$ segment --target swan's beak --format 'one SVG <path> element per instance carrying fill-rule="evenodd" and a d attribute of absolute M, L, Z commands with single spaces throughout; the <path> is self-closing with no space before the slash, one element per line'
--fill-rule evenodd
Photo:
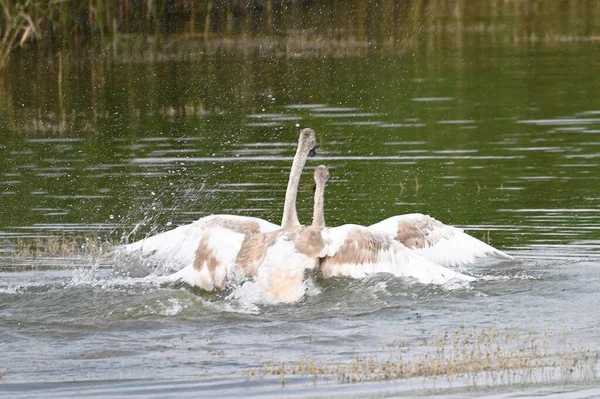
<path fill-rule="evenodd" d="M 313 147 L 309 152 L 308 156 L 311 157 L 315 157 L 316 155 L 316 147 Z"/>

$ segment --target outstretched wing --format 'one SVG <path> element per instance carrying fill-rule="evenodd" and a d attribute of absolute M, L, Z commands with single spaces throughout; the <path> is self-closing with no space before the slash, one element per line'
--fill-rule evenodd
<path fill-rule="evenodd" d="M 325 277 L 344 276 L 359 278 L 375 273 L 390 273 L 397 276 L 410 277 L 415 279 L 422 283 L 443 284 L 453 279 L 458 279 L 471 282 L 474 278 L 451 270 L 430 261 L 409 250 L 385 233 L 374 231 L 366 227 L 357 225 L 343 225 L 343 226 L 327 229 L 327 238 L 329 243 L 327 255 L 321 259 L 321 271 Z"/>
<path fill-rule="evenodd" d="M 170 276 L 170 281 L 182 281 L 193 286 L 197 286 L 208 291 L 218 288 L 225 288 L 227 281 L 232 275 L 237 254 L 238 254 L 246 236 L 233 230 L 220 227 L 214 227 L 205 231 L 196 249 L 193 263 L 186 266 L 178 272 Z"/>
<path fill-rule="evenodd" d="M 414 213 L 391 217 L 368 227 L 373 231 L 384 233 L 418 254 L 438 264 L 445 266 L 456 266 L 473 263 L 478 258 L 483 258 L 491 256 L 508 260 L 515 260 L 511 256 L 467 234 L 461 229 L 446 225 L 427 215 Z"/>
<path fill-rule="evenodd" d="M 247 234 L 253 234 L 261 232 L 269 232 L 280 228 L 279 226 L 259 218 L 230 215 L 212 215 L 198 220 L 194 222 L 129 244 L 116 247 L 112 252 L 117 255 L 136 257 L 148 262 L 165 264 L 174 270 L 191 264 L 194 260 L 197 248 L 206 231 L 215 227 L 226 228 L 238 233 Z"/>

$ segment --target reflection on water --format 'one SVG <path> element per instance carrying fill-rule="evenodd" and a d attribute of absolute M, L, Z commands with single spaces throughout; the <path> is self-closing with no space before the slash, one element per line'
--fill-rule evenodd
<path fill-rule="evenodd" d="M 589 132 L 600 126 L 600 119 L 583 117 L 581 111 L 568 118 L 540 119 L 505 118 L 450 120 L 443 118 L 449 111 L 430 109 L 424 101 L 423 110 L 413 109 L 416 114 L 408 124 L 404 115 L 395 113 L 369 113 L 358 107 L 332 107 L 325 104 L 270 105 L 270 112 L 241 115 L 234 130 L 227 119 L 164 121 L 171 131 L 149 129 L 148 135 L 127 137 L 108 134 L 101 139 L 92 137 L 35 137 L 11 135 L 6 143 L 3 198 L 8 210 L 12 207 L 20 212 L 8 212 L 4 222 L 6 232 L 26 236 L 55 232 L 100 235 L 109 240 L 120 239 L 117 230 L 131 228 L 142 218 L 154 219 L 138 233 L 147 233 L 149 228 L 163 229 L 212 213 L 232 212 L 278 220 L 298 126 L 316 126 L 320 142 L 318 162 L 331 166 L 333 180 L 328 189 L 326 210 L 329 224 L 334 225 L 350 221 L 369 224 L 393 214 L 412 212 L 429 213 L 447 222 L 493 234 L 494 244 L 501 247 L 521 246 L 541 240 L 532 231 L 543 230 L 544 241 L 560 241 L 593 238 L 598 215 L 594 190 L 599 180 L 595 173 L 598 143 Z M 310 216 L 311 192 L 301 192 L 301 214 L 306 222 Z M 580 130 L 556 130 L 555 125 L 582 125 L 590 126 Z M 248 126 L 248 121 L 259 120 L 266 122 L 265 126 Z M 409 108 L 411 98 L 399 104 Z M 280 119 L 276 128 L 269 124 Z M 364 214 L 364 206 L 373 211 Z"/>
<path fill-rule="evenodd" d="M 569 346 L 585 345 L 592 353 L 576 352 L 581 366 L 597 351 L 600 230 L 598 80 L 599 53 L 595 43 L 572 42 L 533 47 L 502 40 L 486 42 L 485 38 L 506 36 L 498 31 L 478 32 L 466 19 L 460 47 L 447 38 L 436 44 L 411 48 L 365 46 L 358 52 L 339 52 L 306 44 L 304 52 L 275 51 L 232 41 L 229 47 L 219 41 L 129 53 L 119 62 L 91 50 L 89 57 L 64 51 L 60 67 L 54 57 L 42 62 L 25 54 L 13 60 L 11 68 L 30 72 L 5 75 L 1 90 L 0 141 L 0 337 L 7 362 L 0 365 L 3 384 L 16 397 L 36 388 L 39 397 L 53 389 L 57 396 L 93 395 L 100 389 L 111 397 L 133 391 L 190 396 L 201 390 L 239 396 L 248 389 L 260 396 L 331 394 L 333 388 L 352 394 L 380 394 L 382 384 L 370 383 L 346 386 L 325 377 L 314 385 L 311 376 L 288 377 L 282 392 L 280 375 L 249 376 L 268 364 L 296 367 L 309 361 L 353 366 L 357 359 L 385 359 L 391 350 L 409 360 L 430 353 L 433 334 L 493 327 L 501 336 L 517 326 L 525 340 L 531 330 L 550 358 Z M 164 283 L 159 272 L 99 260 L 107 242 L 131 241 L 215 213 L 244 214 L 278 222 L 298 131 L 308 125 L 318 134 L 318 156 L 308 162 L 297 201 L 302 222 L 309 223 L 312 210 L 312 167 L 324 163 L 332 169 L 325 204 L 327 224 L 371 224 L 395 214 L 422 212 L 459 227 L 520 259 L 518 263 L 476 264 L 465 269 L 479 279 L 468 286 L 429 287 L 381 275 L 361 281 L 316 279 L 301 305 L 270 306 L 242 290 L 212 293 Z M 481 394 L 498 394 L 498 389 L 558 393 L 555 382 L 589 381 L 572 389 L 573 398 L 597 394 L 595 369 L 570 380 L 564 369 L 515 382 L 485 380 Z M 397 385 L 398 393 L 436 388 L 406 380 Z M 66 381 L 91 381 L 77 392 Z M 454 388 L 474 385 L 468 378 Z"/>

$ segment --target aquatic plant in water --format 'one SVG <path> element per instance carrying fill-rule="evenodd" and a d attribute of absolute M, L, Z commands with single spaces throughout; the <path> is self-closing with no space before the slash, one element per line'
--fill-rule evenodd
<path fill-rule="evenodd" d="M 286 376 L 312 376 L 315 380 L 333 377 L 340 383 L 353 383 L 367 381 L 383 381 L 403 379 L 444 377 L 451 385 L 453 380 L 466 378 L 470 385 L 500 385 L 584 381 L 595 380 L 598 358 L 598 350 L 581 345 L 567 343 L 565 335 L 560 339 L 564 342 L 557 346 L 551 344 L 547 333 L 538 333 L 533 330 L 525 332 L 515 328 L 500 330 L 494 328 L 480 329 L 467 329 L 462 328 L 449 332 L 438 332 L 423 340 L 422 345 L 404 345 L 394 341 L 386 350 L 386 355 L 369 357 L 358 355 L 349 361 L 304 359 L 287 362 L 276 361 L 263 364 L 262 368 L 247 370 L 247 378 L 258 376 L 279 376 L 284 385 Z M 426 349 L 424 356 L 409 353 Z"/>

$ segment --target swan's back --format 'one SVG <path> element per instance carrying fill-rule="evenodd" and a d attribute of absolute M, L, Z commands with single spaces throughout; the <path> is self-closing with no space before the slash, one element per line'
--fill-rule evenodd
<path fill-rule="evenodd" d="M 256 280 L 265 293 L 278 302 L 295 302 L 302 298 L 306 290 L 305 283 L 305 271 L 316 270 L 319 265 L 319 258 L 324 255 L 327 245 L 322 233 L 323 228 L 309 226 L 290 229 L 284 229 L 265 234 L 258 234 L 265 237 L 265 241 L 259 243 L 263 249 L 261 261 L 255 264 Z"/>

